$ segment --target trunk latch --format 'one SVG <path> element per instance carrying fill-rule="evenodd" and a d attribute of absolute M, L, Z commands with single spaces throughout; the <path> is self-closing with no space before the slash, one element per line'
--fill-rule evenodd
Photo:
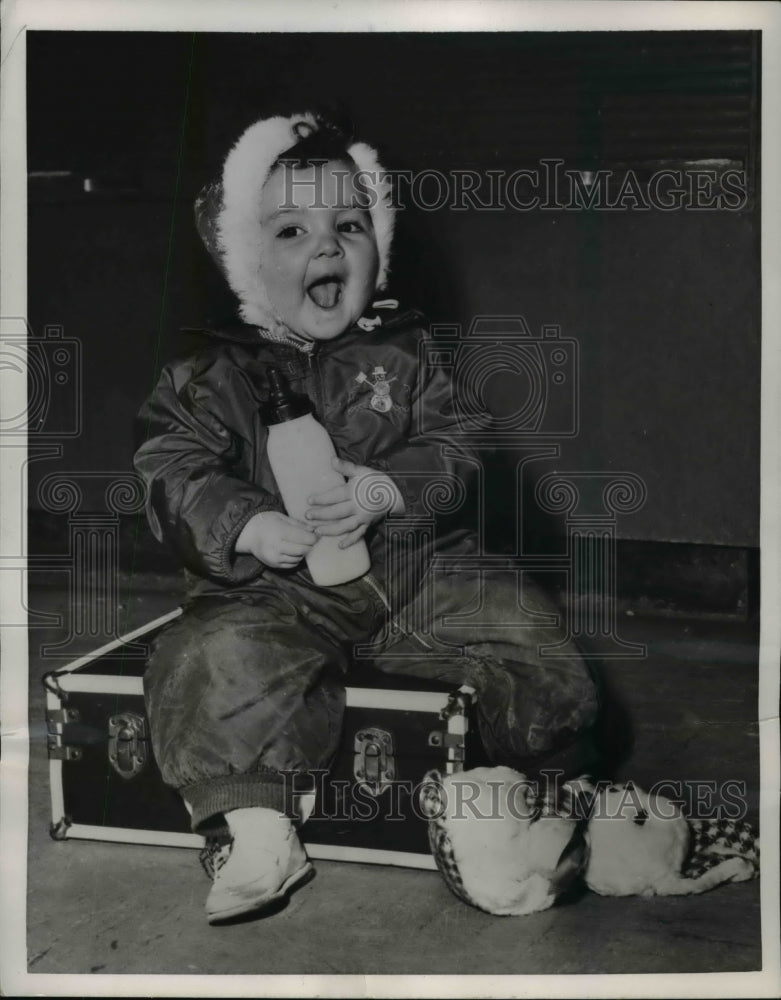
<path fill-rule="evenodd" d="M 379 796 L 395 780 L 395 767 L 392 735 L 388 732 L 375 727 L 357 731 L 354 743 L 354 776 L 358 784 L 366 788 L 368 792 L 374 796 Z"/>
<path fill-rule="evenodd" d="M 122 778 L 129 779 L 139 774 L 146 766 L 148 755 L 146 740 L 146 725 L 143 717 L 130 711 L 109 718 L 108 725 L 109 736 L 108 753 L 110 764 Z"/>

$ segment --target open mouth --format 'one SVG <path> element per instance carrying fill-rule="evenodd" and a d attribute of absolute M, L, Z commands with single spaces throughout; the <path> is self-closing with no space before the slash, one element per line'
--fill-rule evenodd
<path fill-rule="evenodd" d="M 332 309 L 338 305 L 342 297 L 343 285 L 342 279 L 331 275 L 317 279 L 307 287 L 307 296 L 319 307 L 325 309 Z"/>

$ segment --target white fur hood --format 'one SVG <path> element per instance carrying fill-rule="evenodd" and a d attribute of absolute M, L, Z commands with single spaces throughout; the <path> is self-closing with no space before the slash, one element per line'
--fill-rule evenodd
<path fill-rule="evenodd" d="M 240 304 L 240 315 L 244 322 L 271 330 L 278 329 L 281 322 L 272 309 L 262 279 L 260 265 L 261 251 L 260 210 L 262 188 L 277 158 L 296 143 L 300 136 L 296 129 L 303 122 L 314 131 L 319 127 L 314 114 L 307 112 L 289 117 L 279 116 L 261 120 L 250 126 L 237 141 L 226 158 L 220 179 L 206 186 L 197 197 L 195 204 L 196 225 L 205 245 L 217 263 Z M 361 179 L 372 196 L 371 214 L 379 256 L 379 266 L 376 290 L 381 291 L 387 283 L 395 218 L 390 183 L 372 147 L 361 141 L 348 145 L 348 151 L 361 173 Z"/>

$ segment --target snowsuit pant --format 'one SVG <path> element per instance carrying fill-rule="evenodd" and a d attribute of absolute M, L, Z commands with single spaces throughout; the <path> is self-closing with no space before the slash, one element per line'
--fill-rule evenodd
<path fill-rule="evenodd" d="M 431 573 L 415 598 L 391 616 L 382 587 L 371 575 L 338 587 L 317 588 L 305 572 L 266 574 L 244 591 L 195 598 L 158 638 L 143 679 L 154 752 L 165 782 L 180 791 L 192 811 L 192 829 L 205 833 L 224 825 L 224 811 L 252 805 L 284 810 L 283 771 L 307 772 L 329 767 L 338 745 L 345 703 L 344 678 L 348 666 L 441 681 L 457 686 L 465 682 L 476 688 L 478 724 L 482 743 L 492 762 L 534 772 L 533 762 L 579 769 L 583 761 L 571 757 L 596 719 L 598 699 L 594 678 L 572 644 L 564 643 L 554 655 L 540 655 L 540 646 L 563 642 L 555 611 L 536 585 L 524 578 L 521 596 L 514 572 L 453 567 Z"/>

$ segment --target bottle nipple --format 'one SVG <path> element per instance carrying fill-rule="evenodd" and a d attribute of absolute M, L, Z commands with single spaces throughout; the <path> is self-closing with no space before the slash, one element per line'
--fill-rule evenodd
<path fill-rule="evenodd" d="M 262 408 L 262 417 L 267 425 L 282 423 L 303 416 L 312 412 L 313 408 L 311 401 L 306 396 L 292 392 L 286 377 L 277 368 L 272 367 L 268 369 L 268 381 L 270 389 L 269 400 Z"/>

